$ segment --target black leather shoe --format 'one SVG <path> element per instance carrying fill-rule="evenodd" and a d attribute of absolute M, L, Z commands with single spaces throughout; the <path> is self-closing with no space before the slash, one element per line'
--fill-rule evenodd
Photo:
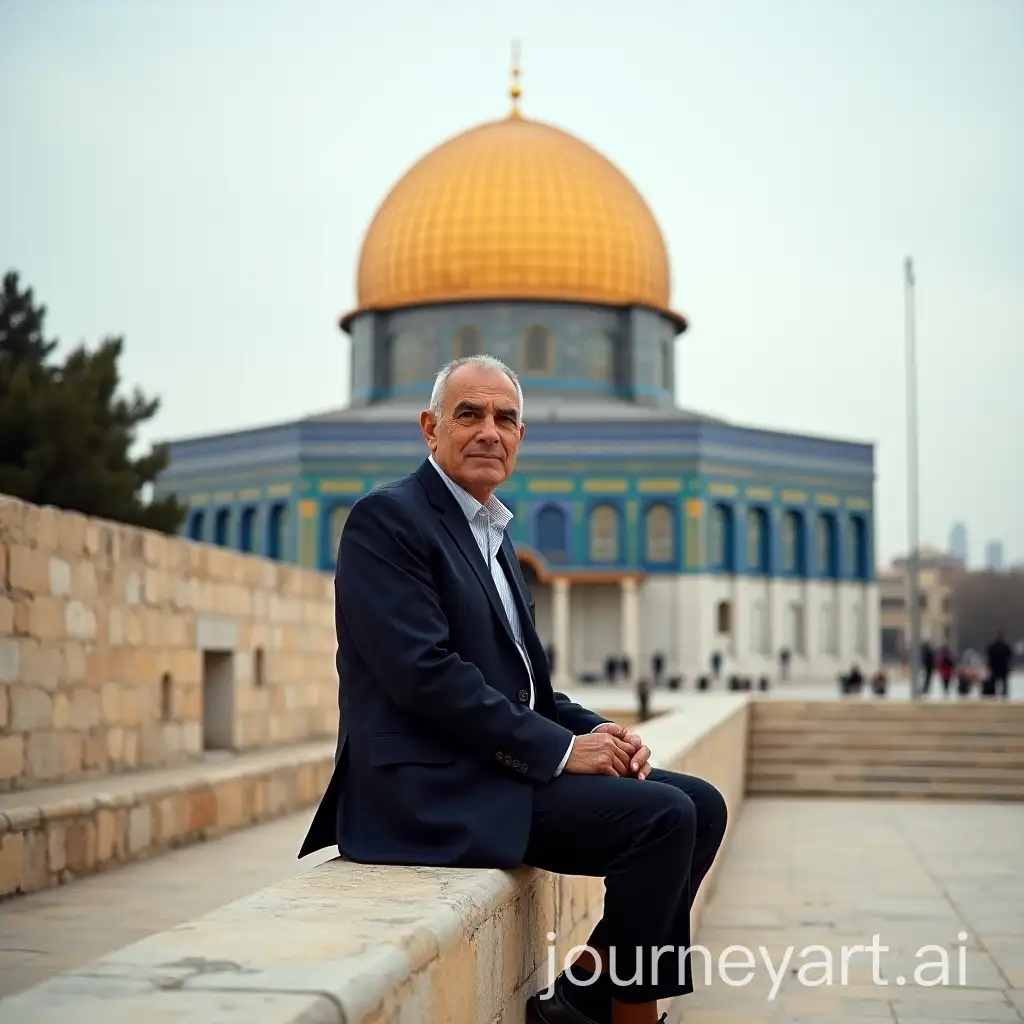
<path fill-rule="evenodd" d="M 525 1024 L 610 1024 L 610 1001 L 608 1008 L 608 1016 L 603 1020 L 596 1020 L 572 1006 L 566 998 L 565 992 L 567 985 L 563 975 L 559 975 L 554 984 L 550 998 L 541 999 L 539 994 L 531 996 L 526 1003 L 525 1011 Z"/>
<path fill-rule="evenodd" d="M 603 990 L 593 1002 L 590 1015 L 572 1005 L 567 997 L 567 993 L 571 988 L 563 973 L 556 978 L 551 997 L 541 1000 L 538 994 L 530 997 L 525 1005 L 525 1024 L 611 1024 L 611 997 L 609 992 L 606 996 Z M 665 1024 L 668 1013 L 662 1013 L 657 1024 Z"/>

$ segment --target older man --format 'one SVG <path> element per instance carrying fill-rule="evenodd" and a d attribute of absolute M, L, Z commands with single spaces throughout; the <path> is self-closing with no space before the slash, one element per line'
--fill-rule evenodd
<path fill-rule="evenodd" d="M 690 979 L 678 971 L 679 956 L 659 956 L 656 984 L 652 975 L 652 950 L 689 947 L 691 903 L 725 835 L 726 808 L 719 791 L 703 780 L 653 768 L 641 738 L 553 691 L 543 646 L 534 626 L 534 606 L 506 529 L 513 516 L 493 494 L 513 472 L 524 433 L 522 388 L 512 370 L 488 356 L 474 356 L 443 367 L 420 423 L 430 455 L 413 474 L 366 496 L 353 506 L 340 543 L 336 579 L 340 728 L 337 766 L 299 857 L 337 843 L 343 855 L 357 862 L 507 868 L 527 864 L 559 873 L 606 878 L 605 911 L 574 971 L 559 976 L 549 998 L 531 998 L 526 1018 L 536 1024 L 654 1024 L 658 999 L 691 991 Z"/>

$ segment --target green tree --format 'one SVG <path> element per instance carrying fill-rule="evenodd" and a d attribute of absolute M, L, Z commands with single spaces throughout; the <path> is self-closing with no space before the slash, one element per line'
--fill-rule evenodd
<path fill-rule="evenodd" d="M 123 349 L 123 338 L 107 338 L 92 352 L 81 346 L 70 352 L 62 364 L 51 360 L 58 342 L 45 338 L 45 306 L 37 305 L 31 288 L 21 289 L 17 272 L 7 273 L 0 294 L 0 491 L 34 503 L 73 510 L 98 517 L 174 534 L 180 526 L 187 510 L 172 496 L 145 503 L 141 494 L 147 484 L 152 484 L 168 462 L 167 446 L 158 446 L 138 458 L 131 455 L 139 427 L 158 412 L 159 399 L 149 399 L 137 389 L 128 399 L 119 395 L 120 378 L 118 362 Z"/>

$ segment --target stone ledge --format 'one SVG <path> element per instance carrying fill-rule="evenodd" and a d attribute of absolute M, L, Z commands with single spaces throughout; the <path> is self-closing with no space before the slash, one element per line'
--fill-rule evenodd
<path fill-rule="evenodd" d="M 547 932 L 556 932 L 559 963 L 571 946 L 585 941 L 600 913 L 604 881 L 524 869 L 513 872 L 365 866 L 335 859 L 167 932 L 143 940 L 86 966 L 0 1002 L 0 1024 L 31 1020 L 40 1024 L 75 1024 L 94 1015 L 109 1024 L 133 1024 L 142 1018 L 197 1024 L 259 1021 L 263 1024 L 442 1024 L 521 1023 L 526 997 L 547 983 Z M 720 786 L 735 822 L 743 799 L 748 713 L 746 696 L 695 695 L 679 712 L 645 724 L 644 736 L 660 765 L 699 774 Z M 694 908 L 695 926 L 715 881 L 713 869 Z"/>
<path fill-rule="evenodd" d="M 0 800 L 0 898 L 37 891 L 153 855 L 166 849 L 200 841 L 310 806 L 320 798 L 333 770 L 334 745 L 321 742 L 214 759 L 182 768 L 153 771 L 84 783 L 6 794 Z"/>

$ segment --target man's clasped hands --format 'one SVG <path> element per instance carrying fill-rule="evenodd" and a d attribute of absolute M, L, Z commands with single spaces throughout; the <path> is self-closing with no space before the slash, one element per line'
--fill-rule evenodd
<path fill-rule="evenodd" d="M 651 752 L 638 735 L 615 723 L 603 723 L 591 733 L 576 737 L 564 771 L 573 774 L 596 774 L 627 777 L 634 776 L 639 780 L 644 780 L 649 776 L 651 769 L 649 762 Z"/>

